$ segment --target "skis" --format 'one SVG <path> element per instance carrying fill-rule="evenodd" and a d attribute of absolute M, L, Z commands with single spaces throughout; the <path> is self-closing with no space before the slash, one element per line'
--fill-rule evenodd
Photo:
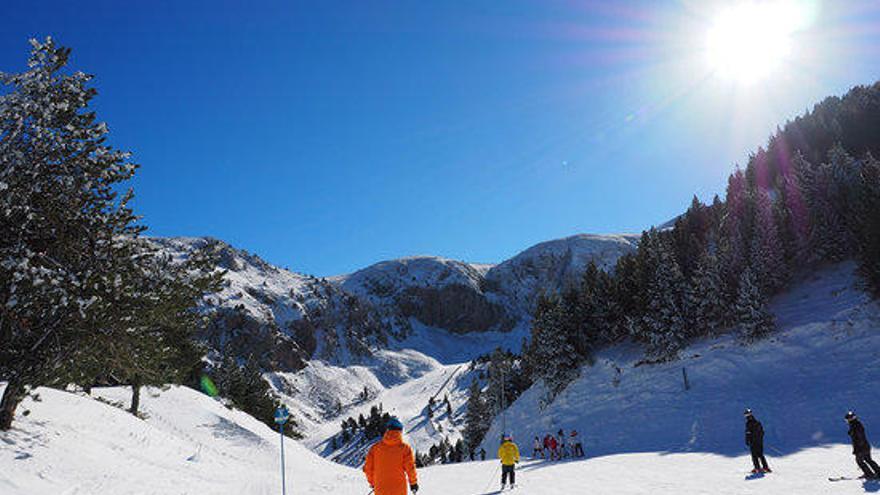
<path fill-rule="evenodd" d="M 838 477 L 828 477 L 828 481 L 832 482 L 845 481 L 871 481 L 876 482 L 880 481 L 876 478 L 853 477 L 851 476 L 840 476 Z"/>

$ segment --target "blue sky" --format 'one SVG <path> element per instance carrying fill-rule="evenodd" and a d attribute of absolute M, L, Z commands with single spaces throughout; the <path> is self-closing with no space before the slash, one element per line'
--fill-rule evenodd
<path fill-rule="evenodd" d="M 875 1 L 802 1 L 812 18 L 793 35 L 791 58 L 760 82 L 745 84 L 714 74 L 704 52 L 706 33 L 722 3 L 707 1 L 584 2 L 524 1 L 209 1 L 4 1 L 0 9 L 0 71 L 19 71 L 25 66 L 28 38 L 49 35 L 73 49 L 73 67 L 96 75 L 98 117 L 110 124 L 112 145 L 132 151 L 142 167 L 134 183 L 137 207 L 153 235 L 211 235 L 258 254 L 269 261 L 302 272 L 325 275 L 347 272 L 386 258 L 427 253 L 484 263 L 502 260 L 536 242 L 577 233 L 636 232 L 681 213 L 695 193 L 705 201 L 723 190 L 727 175 L 778 126 L 824 97 L 880 78 L 880 7 Z"/>

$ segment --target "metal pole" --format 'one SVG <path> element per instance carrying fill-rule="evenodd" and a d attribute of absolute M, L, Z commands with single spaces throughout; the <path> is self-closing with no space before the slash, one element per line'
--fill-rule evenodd
<path fill-rule="evenodd" d="M 285 465 L 284 454 L 284 438 L 283 431 L 284 425 L 282 422 L 279 426 L 280 439 L 281 447 L 281 468 L 282 490 L 282 495 L 286 495 Z"/>
<path fill-rule="evenodd" d="M 500 369 L 501 379 L 501 396 L 502 418 L 502 422 L 503 434 L 509 434 L 507 431 L 506 414 L 505 393 L 505 389 L 504 374 L 503 369 Z"/>

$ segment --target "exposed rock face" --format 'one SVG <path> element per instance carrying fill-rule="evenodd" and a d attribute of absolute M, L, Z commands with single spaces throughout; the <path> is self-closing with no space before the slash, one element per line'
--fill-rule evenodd
<path fill-rule="evenodd" d="M 267 370 L 295 371 L 303 368 L 309 360 L 316 359 L 343 364 L 355 363 L 388 345 L 391 339 L 404 338 L 410 334 L 414 322 L 455 333 L 506 331 L 529 318 L 532 305 L 539 291 L 557 291 L 569 283 L 576 283 L 591 259 L 605 269 L 612 268 L 618 257 L 634 249 L 636 237 L 578 235 L 537 245 L 498 265 L 474 265 L 444 258 L 423 256 L 381 262 L 349 275 L 323 279 L 291 272 L 271 265 L 257 256 L 221 243 L 218 268 L 226 270 L 227 285 L 221 292 L 206 299 L 205 308 L 212 310 L 213 321 L 202 337 L 212 349 L 242 357 L 256 356 Z M 181 258 L 210 241 L 203 238 L 154 239 L 160 247 Z"/>
<path fill-rule="evenodd" d="M 490 302 L 482 292 L 476 291 L 471 287 L 458 284 L 454 284 L 438 288 L 408 287 L 396 298 L 396 302 L 403 316 L 415 318 L 425 325 L 445 329 L 455 333 L 482 332 L 495 329 L 504 331 L 513 327 L 514 321 L 502 305 Z"/>

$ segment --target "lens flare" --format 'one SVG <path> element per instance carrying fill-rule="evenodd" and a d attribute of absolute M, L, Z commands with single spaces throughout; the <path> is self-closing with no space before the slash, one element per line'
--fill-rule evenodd
<path fill-rule="evenodd" d="M 202 375 L 200 380 L 200 384 L 203 392 L 207 395 L 211 397 L 217 397 L 219 392 L 216 386 L 212 380 L 208 375 Z"/>

